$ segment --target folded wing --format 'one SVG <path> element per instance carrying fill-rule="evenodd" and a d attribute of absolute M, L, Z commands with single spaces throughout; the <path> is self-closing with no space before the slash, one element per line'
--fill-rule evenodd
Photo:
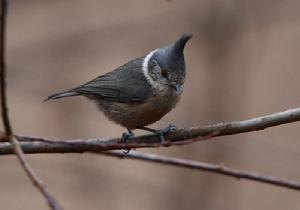
<path fill-rule="evenodd" d="M 141 102 L 147 99 L 151 94 L 151 86 L 148 82 L 143 74 L 142 68 L 143 58 L 138 58 L 120 67 L 113 71 L 98 77 L 91 81 L 85 84 L 71 90 L 71 92 L 74 92 L 78 95 L 83 95 L 88 97 L 98 99 L 96 98 L 107 100 L 119 102 Z"/>

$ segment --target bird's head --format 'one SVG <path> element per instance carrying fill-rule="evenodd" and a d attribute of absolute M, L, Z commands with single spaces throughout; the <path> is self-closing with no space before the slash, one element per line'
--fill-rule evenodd
<path fill-rule="evenodd" d="M 162 85 L 166 87 L 174 88 L 177 92 L 181 92 L 185 78 L 186 72 L 185 68 L 184 49 L 187 42 L 193 36 L 189 35 L 182 35 L 180 38 L 171 44 L 165 47 L 156 49 L 148 54 L 145 59 L 144 71 L 147 71 L 148 79 L 152 85 Z"/>

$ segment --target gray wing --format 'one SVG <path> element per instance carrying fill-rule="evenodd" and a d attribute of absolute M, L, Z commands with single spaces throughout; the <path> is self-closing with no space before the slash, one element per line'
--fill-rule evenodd
<path fill-rule="evenodd" d="M 141 102 L 147 99 L 151 94 L 152 90 L 151 86 L 145 77 L 142 70 L 142 66 L 144 57 L 142 57 L 131 61 L 113 71 L 98 77 L 91 81 L 83 85 L 73 89 L 72 91 L 77 93 L 79 95 L 84 95 L 91 98 L 97 99 L 97 98 L 111 101 L 122 102 Z"/>

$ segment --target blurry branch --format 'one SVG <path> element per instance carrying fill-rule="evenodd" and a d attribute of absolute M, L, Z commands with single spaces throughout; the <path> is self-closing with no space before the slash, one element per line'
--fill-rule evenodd
<path fill-rule="evenodd" d="M 15 136 L 11 136 L 10 141 L 12 143 L 14 151 L 22 167 L 32 182 L 34 186 L 36 186 L 41 193 L 45 198 L 47 200 L 48 204 L 52 210 L 60 210 L 62 209 L 55 197 L 52 195 L 47 186 L 42 180 L 36 173 L 28 161 L 21 147 L 19 142 Z"/>
<path fill-rule="evenodd" d="M 6 29 L 6 0 L 1 0 L 1 22 L 0 29 L 1 27 L 0 36 L 0 57 L 1 61 L 0 66 L 1 92 L 1 108 L 2 120 L 5 131 L 5 135 L 7 136 L 11 136 L 12 134 L 12 130 L 9 119 L 8 112 L 6 96 L 6 72 L 5 67 L 6 69 L 5 62 L 5 49 Z"/>
<path fill-rule="evenodd" d="M 244 179 L 251 180 L 259 182 L 266 183 L 291 189 L 300 190 L 300 182 L 291 180 L 281 179 L 276 177 L 265 175 L 260 174 L 252 172 L 241 171 L 236 169 L 226 167 L 222 165 L 217 165 L 196 161 L 182 159 L 170 157 L 163 156 L 155 154 L 146 153 L 135 151 L 131 151 L 130 153 L 126 154 L 120 151 L 111 151 L 107 152 L 100 153 L 102 154 L 110 156 L 124 158 L 140 160 L 157 163 L 164 165 L 170 165 L 178 167 L 186 168 L 214 173 L 228 176 L 233 177 L 240 179 Z"/>
<path fill-rule="evenodd" d="M 0 28 L 0 70 L 1 103 L 1 114 L 5 132 L 4 134 L 5 140 L 11 143 L 12 150 L 16 155 L 22 167 L 32 182 L 39 190 L 46 199 L 51 209 L 56 210 L 62 209 L 56 200 L 49 191 L 46 186 L 43 182 L 37 175 L 27 160 L 17 139 L 13 134 L 12 128 L 10 122 L 8 112 L 6 90 L 6 75 L 5 54 L 6 47 L 5 46 L 6 36 L 7 4 L 7 0 L 1 0 L 0 19 L 1 23 Z"/>

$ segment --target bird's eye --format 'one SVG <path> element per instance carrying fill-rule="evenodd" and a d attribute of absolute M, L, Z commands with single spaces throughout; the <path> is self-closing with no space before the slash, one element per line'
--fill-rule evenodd
<path fill-rule="evenodd" d="M 164 69 L 161 70 L 161 75 L 165 78 L 169 77 L 168 76 L 168 71 Z"/>

